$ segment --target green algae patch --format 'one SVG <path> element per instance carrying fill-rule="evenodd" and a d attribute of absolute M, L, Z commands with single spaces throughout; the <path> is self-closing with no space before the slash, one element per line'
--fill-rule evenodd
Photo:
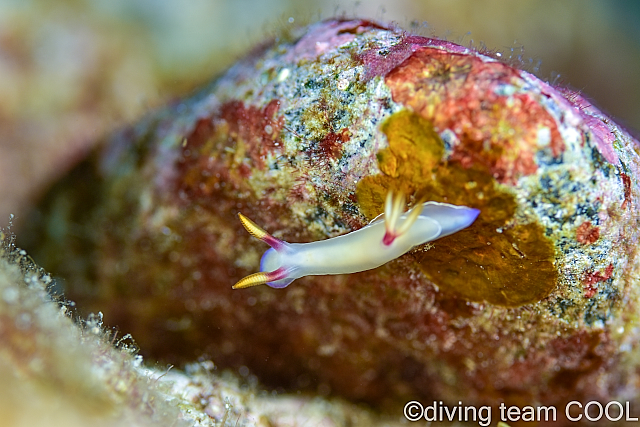
<path fill-rule="evenodd" d="M 477 161 L 469 167 L 463 167 L 460 162 L 444 160 L 445 146 L 429 121 L 410 111 L 402 111 L 393 115 L 383 123 L 382 127 L 390 146 L 380 151 L 376 157 L 382 174 L 365 178 L 358 183 L 357 192 L 360 208 L 367 217 L 373 218 L 383 210 L 383 204 L 388 190 L 402 191 L 416 201 L 422 199 L 478 208 L 481 212 L 476 222 L 466 229 L 433 242 L 429 250 L 415 249 L 411 255 L 424 275 L 443 292 L 457 295 L 467 300 L 479 302 L 485 301 L 496 305 L 514 307 L 536 302 L 546 297 L 557 284 L 557 272 L 554 266 L 555 253 L 552 242 L 545 236 L 543 227 L 535 222 L 523 224 L 515 222 L 516 201 L 514 195 L 505 187 L 496 183 L 488 167 Z M 469 152 L 469 156 L 478 157 L 477 153 Z"/>

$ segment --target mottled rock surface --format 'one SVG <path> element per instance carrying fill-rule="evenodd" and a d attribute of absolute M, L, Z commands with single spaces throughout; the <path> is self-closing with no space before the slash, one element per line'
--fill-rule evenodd
<path fill-rule="evenodd" d="M 130 335 L 104 330 L 101 313 L 91 315 L 84 321 L 74 323 L 72 302 L 50 296 L 52 280 L 50 275 L 35 264 L 25 251 L 15 247 L 13 236 L 0 230 L 0 418 L 4 427 L 22 426 L 39 427 L 113 426 L 200 427 L 228 426 L 249 427 L 292 427 L 313 425 L 324 427 L 369 426 L 396 427 L 398 417 L 390 420 L 342 400 L 268 392 L 260 389 L 255 377 L 243 371 L 244 378 L 217 369 L 213 362 L 204 360 L 187 365 L 183 371 L 171 367 L 145 365 Z"/>
<path fill-rule="evenodd" d="M 45 226 L 33 232 L 34 256 L 69 285 L 65 291 L 83 310 L 103 311 L 109 321 L 132 333 L 146 355 L 176 364 L 205 354 L 222 366 L 246 367 L 270 385 L 315 390 L 393 408 L 409 399 L 440 399 L 446 402 L 562 405 L 569 400 L 635 398 L 638 378 L 637 312 L 640 265 L 637 258 L 640 148 L 632 137 L 575 92 L 550 85 L 504 61 L 494 52 L 480 52 L 446 41 L 414 35 L 371 21 L 333 20 L 312 25 L 259 48 L 210 85 L 113 136 L 52 190 L 35 220 Z M 411 204 L 422 198 L 481 209 L 479 218 L 470 228 L 422 247 L 376 270 L 344 276 L 307 277 L 280 291 L 265 287 L 232 292 L 231 286 L 244 275 L 257 271 L 265 245 L 246 234 L 236 216 L 241 211 L 276 237 L 293 243 L 320 240 L 358 229 L 380 213 L 388 189 L 405 191 Z"/>

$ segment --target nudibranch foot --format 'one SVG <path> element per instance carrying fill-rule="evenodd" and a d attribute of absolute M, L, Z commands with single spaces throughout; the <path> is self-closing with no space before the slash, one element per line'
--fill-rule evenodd
<path fill-rule="evenodd" d="M 456 232 L 471 225 L 480 213 L 478 209 L 435 202 L 420 202 L 409 211 L 404 213 L 405 196 L 400 193 L 395 195 L 390 191 L 386 199 L 384 216 L 360 229 L 344 235 L 316 242 L 297 244 L 292 244 L 276 239 L 240 213 L 240 220 L 249 233 L 272 247 L 263 254 L 260 267 L 261 272 L 246 277 L 234 285 L 234 289 L 244 288 L 264 284 L 274 288 L 284 288 L 297 278 L 310 275 L 348 274 L 373 269 L 401 256 L 416 246 Z"/>

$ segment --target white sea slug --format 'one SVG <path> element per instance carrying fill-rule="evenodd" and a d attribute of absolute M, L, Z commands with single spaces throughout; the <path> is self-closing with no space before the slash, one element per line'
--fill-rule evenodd
<path fill-rule="evenodd" d="M 288 243 L 275 238 L 262 229 L 242 214 L 238 214 L 243 225 L 250 234 L 271 246 L 262 256 L 260 272 L 246 276 L 232 287 L 238 289 L 264 284 L 274 288 L 284 288 L 297 278 L 312 275 L 348 274 L 373 269 L 401 256 L 416 246 L 454 233 L 471 225 L 480 213 L 478 209 L 435 202 L 420 203 L 404 214 L 405 196 L 399 193 L 396 197 L 389 191 L 385 205 L 385 212 L 363 228 L 344 235 L 320 241 L 308 243 Z"/>

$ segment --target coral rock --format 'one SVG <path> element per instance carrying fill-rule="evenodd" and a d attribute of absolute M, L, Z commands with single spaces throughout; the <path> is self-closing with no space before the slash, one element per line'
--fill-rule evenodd
<path fill-rule="evenodd" d="M 84 309 L 104 311 L 106 321 L 131 331 L 146 355 L 175 363 L 206 355 L 225 367 L 248 366 L 264 382 L 290 388 L 310 388 L 376 404 L 398 405 L 409 399 L 439 399 L 452 404 L 531 404 L 562 405 L 567 400 L 625 398 L 639 380 L 637 311 L 640 270 L 638 259 L 639 148 L 634 139 L 577 93 L 550 85 L 489 52 L 481 52 L 446 41 L 412 35 L 385 25 L 359 20 L 330 20 L 296 31 L 253 52 L 204 89 L 157 112 L 113 137 L 52 190 L 40 212 L 45 228 L 37 232 L 36 259 L 65 279 L 67 295 Z M 481 209 L 477 221 L 465 230 L 423 246 L 375 270 L 350 275 L 304 277 L 282 291 L 264 287 L 232 291 L 231 286 L 242 277 L 257 270 L 265 245 L 247 234 L 236 217 L 240 211 L 276 237 L 292 242 L 308 242 L 333 237 L 362 227 L 382 212 L 387 190 L 403 190 L 411 204 L 423 198 Z"/>

